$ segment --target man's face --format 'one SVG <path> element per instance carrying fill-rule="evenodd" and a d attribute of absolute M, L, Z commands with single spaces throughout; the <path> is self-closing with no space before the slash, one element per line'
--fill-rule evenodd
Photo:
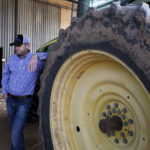
<path fill-rule="evenodd" d="M 21 57 L 26 56 L 26 55 L 28 52 L 28 50 L 30 46 L 29 44 L 23 44 L 19 46 L 15 46 L 15 51 L 17 55 Z"/>

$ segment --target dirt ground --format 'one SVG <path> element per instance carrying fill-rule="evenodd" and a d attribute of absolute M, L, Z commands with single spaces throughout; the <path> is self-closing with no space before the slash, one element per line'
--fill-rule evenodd
<path fill-rule="evenodd" d="M 2 97 L 1 91 L 0 93 L 0 150 L 10 150 L 10 135 L 11 133 L 8 119 L 7 115 L 6 106 L 5 100 Z M 26 150 L 40 150 L 44 149 L 42 147 L 40 136 L 38 125 L 38 123 L 26 123 L 24 131 L 24 136 L 25 140 Z"/>

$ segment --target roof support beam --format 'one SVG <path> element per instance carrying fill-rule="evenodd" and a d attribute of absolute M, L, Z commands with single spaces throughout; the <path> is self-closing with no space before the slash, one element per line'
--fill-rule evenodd
<path fill-rule="evenodd" d="M 75 0 L 66 0 L 64 1 L 72 2 L 77 4 L 79 3 Z"/>

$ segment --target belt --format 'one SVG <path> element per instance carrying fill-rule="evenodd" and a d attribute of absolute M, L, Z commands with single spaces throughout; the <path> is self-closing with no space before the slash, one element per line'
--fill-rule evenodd
<path fill-rule="evenodd" d="M 18 99 L 31 98 L 33 96 L 31 95 L 19 96 L 13 95 L 9 93 L 8 92 L 8 96 L 12 97 L 10 98 Z"/>

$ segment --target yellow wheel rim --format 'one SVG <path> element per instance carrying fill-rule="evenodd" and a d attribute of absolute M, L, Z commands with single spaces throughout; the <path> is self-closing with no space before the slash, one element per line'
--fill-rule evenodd
<path fill-rule="evenodd" d="M 124 149 L 133 150 L 148 150 L 150 145 L 149 140 L 150 131 L 149 127 L 150 121 L 150 97 L 143 85 L 134 73 L 125 64 L 115 57 L 102 51 L 94 50 L 85 50 L 75 54 L 64 63 L 60 69 L 55 79 L 50 100 L 50 124 L 53 144 L 55 150 L 98 150 L 96 149 L 105 150 L 120 150 Z M 105 134 L 100 130 L 99 125 L 100 120 L 113 117 L 114 116 L 119 116 L 123 124 L 121 131 L 112 131 Z"/>

